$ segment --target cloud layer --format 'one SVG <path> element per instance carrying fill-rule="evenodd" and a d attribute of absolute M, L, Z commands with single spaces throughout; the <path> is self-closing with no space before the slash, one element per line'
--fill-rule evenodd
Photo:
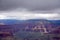
<path fill-rule="evenodd" d="M 60 8 L 60 0 L 1 0 L 0 3 L 0 10 L 11 10 L 17 8 L 25 8 L 29 10 L 34 11 L 38 10 L 43 11 L 44 9 L 44 11 L 48 10 L 52 10 L 55 9 Z"/>
<path fill-rule="evenodd" d="M 60 21 L 60 13 L 59 15 L 60 11 L 60 0 L 0 0 L 0 15 L 4 15 L 5 18 L 12 18 L 21 20 L 34 19 L 47 19 L 52 20 L 55 19 L 53 20 L 59 19 Z M 8 17 L 5 17 L 6 16 Z"/>
<path fill-rule="evenodd" d="M 42 19 L 55 20 L 60 20 L 60 14 L 56 13 L 47 13 L 45 14 L 41 13 L 37 13 L 25 11 L 20 11 L 22 12 L 13 11 L 15 12 L 2 12 L 0 15 L 3 15 L 3 17 L 7 18 L 15 19 L 22 20 L 35 19 Z M 5 17 L 5 16 L 6 16 L 7 17 Z"/>

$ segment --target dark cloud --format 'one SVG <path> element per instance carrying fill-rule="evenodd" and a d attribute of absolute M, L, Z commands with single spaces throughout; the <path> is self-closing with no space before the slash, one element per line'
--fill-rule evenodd
<path fill-rule="evenodd" d="M 28 9 L 32 11 L 39 10 L 50 10 L 55 9 L 60 7 L 60 0 L 0 0 L 0 10 L 11 10 L 17 8 L 24 8 Z"/>

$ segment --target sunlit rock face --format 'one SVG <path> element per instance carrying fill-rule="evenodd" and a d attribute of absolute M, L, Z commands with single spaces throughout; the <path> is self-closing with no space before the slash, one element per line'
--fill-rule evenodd
<path fill-rule="evenodd" d="M 31 20 L 33 19 L 29 20 L 17 20 L 13 19 L 15 20 L 9 19 L 10 20 L 4 19 L 2 20 L 0 20 L 0 24 L 1 22 L 0 27 L 0 31 L 5 32 L 9 32 L 14 33 L 14 34 L 19 32 L 20 31 L 35 32 L 38 32 L 47 33 L 51 32 L 53 29 L 59 26 L 60 26 L 60 22 L 59 24 L 60 21 L 56 20 L 58 21 L 54 20 L 50 20 L 40 19 L 35 19 Z"/>
<path fill-rule="evenodd" d="M 21 28 L 20 31 L 24 31 L 31 32 L 39 32 L 46 33 L 50 32 L 55 28 L 59 26 L 55 23 L 49 20 L 26 20 L 28 21 L 21 23 L 23 24 L 18 24 L 14 26 L 19 26 L 17 25 L 21 26 L 17 28 Z M 19 31 L 18 30 L 18 32 L 19 32 Z"/>
<path fill-rule="evenodd" d="M 47 32 L 51 31 L 52 27 L 51 23 L 49 21 L 45 20 L 37 20 L 39 21 L 33 20 L 35 21 L 31 20 L 30 19 L 30 23 L 25 23 L 25 26 L 24 31 L 26 31 L 30 32 L 28 31 L 33 32 L 38 32 L 49 33 Z M 48 26 L 49 26 L 49 27 L 48 28 Z"/>

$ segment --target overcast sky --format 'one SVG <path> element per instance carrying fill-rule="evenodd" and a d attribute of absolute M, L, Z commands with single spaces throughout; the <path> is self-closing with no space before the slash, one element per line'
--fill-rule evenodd
<path fill-rule="evenodd" d="M 0 3 L 1 7 L 0 8 L 2 10 L 8 10 L 12 8 L 14 9 L 15 8 L 19 8 L 17 7 L 22 8 L 26 8 L 26 9 L 35 11 L 36 10 L 52 10 L 60 7 L 60 0 L 1 0 Z"/>
<path fill-rule="evenodd" d="M 41 18 L 46 19 L 44 18 L 49 19 L 60 19 L 60 15 L 59 17 L 60 13 L 59 15 L 60 11 L 60 0 L 0 0 L 0 15 L 13 16 L 18 18 L 19 19 L 30 19 L 28 18 L 32 19 L 30 18 L 34 19 L 32 18 L 38 18 L 39 19 Z M 39 16 L 36 16 L 37 15 Z M 41 15 L 42 15 L 42 16 L 41 17 Z M 45 17 L 45 15 L 46 15 L 46 16 Z"/>

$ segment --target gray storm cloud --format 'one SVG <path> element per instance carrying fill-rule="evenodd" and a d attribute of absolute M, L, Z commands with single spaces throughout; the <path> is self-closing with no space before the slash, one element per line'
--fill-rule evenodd
<path fill-rule="evenodd" d="M 27 19 L 34 19 L 38 18 L 38 19 L 42 18 L 43 19 L 48 19 L 52 20 L 50 19 L 54 20 L 59 19 L 60 21 L 60 13 L 59 15 L 60 11 L 60 0 L 0 0 L 0 18 L 2 19 L 6 18 L 10 18 L 11 16 L 12 20 L 14 18 L 26 20 Z M 45 15 L 45 13 L 46 13 L 46 14 Z M 34 15 L 34 16 L 33 17 L 33 15 Z"/>
<path fill-rule="evenodd" d="M 0 0 L 0 10 L 11 10 L 17 8 L 25 8 L 32 11 L 39 10 L 50 10 L 55 9 L 60 7 L 60 0 Z"/>

